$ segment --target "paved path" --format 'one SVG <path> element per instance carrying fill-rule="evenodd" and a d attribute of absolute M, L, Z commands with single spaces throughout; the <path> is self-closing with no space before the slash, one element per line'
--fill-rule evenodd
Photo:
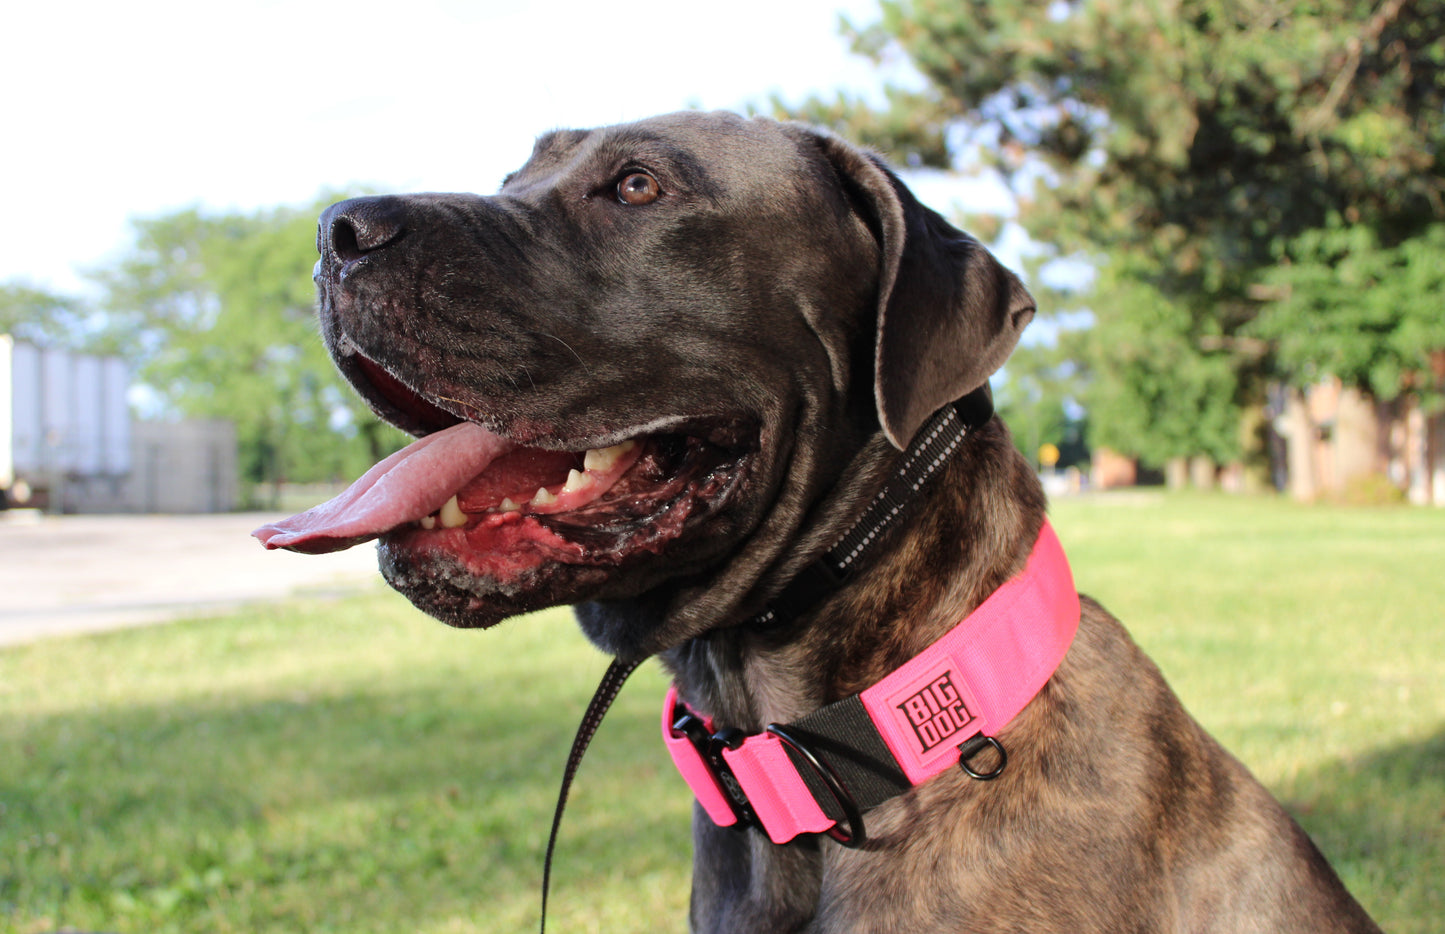
<path fill-rule="evenodd" d="M 223 611 L 252 601 L 284 598 L 289 595 L 358 589 L 379 583 L 374 548 L 363 545 L 346 552 L 313 556 L 265 551 L 248 533 L 276 516 L 267 513 L 193 516 L 86 516 L 42 517 L 35 513 L 0 512 L 0 646 L 51 636 L 160 622 L 188 614 Z"/>

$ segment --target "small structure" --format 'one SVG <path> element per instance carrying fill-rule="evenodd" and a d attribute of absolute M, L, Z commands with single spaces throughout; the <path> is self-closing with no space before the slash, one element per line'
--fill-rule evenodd
<path fill-rule="evenodd" d="M 232 422 L 219 419 L 170 422 L 136 422 L 133 427 L 132 471 L 124 488 L 128 511 L 151 513 L 213 513 L 235 510 L 239 501 L 239 485 L 236 430 Z"/>

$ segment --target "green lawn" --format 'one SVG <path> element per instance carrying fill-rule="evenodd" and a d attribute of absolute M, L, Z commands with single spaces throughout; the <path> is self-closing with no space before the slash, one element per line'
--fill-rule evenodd
<path fill-rule="evenodd" d="M 512 622 L 490 633 L 452 631 L 419 615 L 397 596 L 381 590 L 346 600 L 262 607 L 234 616 L 0 650 L 0 931 L 28 934 L 64 927 L 115 932 L 510 932 L 535 930 L 542 850 L 567 744 L 606 659 L 587 646 L 562 610 Z M 1114 609 L 1158 662 L 1195 714 L 1261 776 L 1308 828 L 1364 904 L 1395 934 L 1445 929 L 1445 511 L 1300 507 L 1268 499 L 1132 496 L 1060 501 L 1053 512 L 1080 587 Z M 689 797 L 655 736 L 663 676 L 650 664 L 635 677 L 595 741 L 574 792 L 555 867 L 551 929 L 569 932 L 683 930 L 687 898 Z"/>

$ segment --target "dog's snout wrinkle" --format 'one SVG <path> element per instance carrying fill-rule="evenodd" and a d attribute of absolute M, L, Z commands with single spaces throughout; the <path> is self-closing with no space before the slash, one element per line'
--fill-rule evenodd
<path fill-rule="evenodd" d="M 324 242 L 322 249 L 323 255 L 327 253 L 343 264 L 356 261 L 371 253 L 391 245 L 401 238 L 405 231 L 401 207 L 394 198 L 361 198 L 342 202 L 331 207 L 322 217 L 319 236 Z"/>

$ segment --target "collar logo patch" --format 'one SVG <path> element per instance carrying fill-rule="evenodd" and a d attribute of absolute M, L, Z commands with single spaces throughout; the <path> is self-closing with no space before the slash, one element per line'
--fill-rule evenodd
<path fill-rule="evenodd" d="M 976 717 L 967 707 L 960 693 L 953 684 L 953 671 L 947 670 L 896 706 L 912 729 L 921 746 L 920 753 L 926 753 L 963 731 Z"/>

